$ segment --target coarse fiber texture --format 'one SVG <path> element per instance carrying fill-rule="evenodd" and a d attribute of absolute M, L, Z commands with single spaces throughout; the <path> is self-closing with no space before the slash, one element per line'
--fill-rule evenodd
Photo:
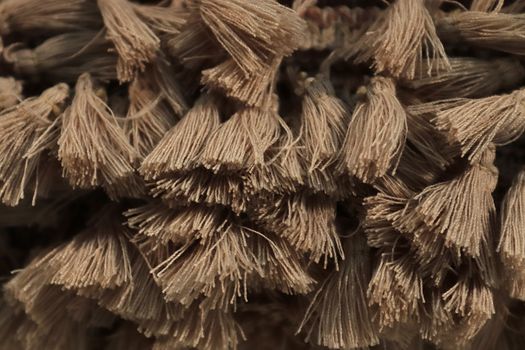
<path fill-rule="evenodd" d="M 277 350 L 310 349 L 431 350 L 522 350 L 525 344 L 525 0 L 0 0 L 0 350 Z"/>

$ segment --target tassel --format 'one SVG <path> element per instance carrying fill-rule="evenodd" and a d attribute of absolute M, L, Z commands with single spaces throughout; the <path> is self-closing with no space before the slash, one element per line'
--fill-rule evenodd
<path fill-rule="evenodd" d="M 274 57 L 287 56 L 297 48 L 303 39 L 302 34 L 305 30 L 305 25 L 302 19 L 292 10 L 272 0 L 263 0 L 256 2 L 246 2 L 242 0 L 197 0 L 199 15 L 220 44 L 225 49 L 241 70 L 245 76 L 260 71 L 267 70 Z"/>
<path fill-rule="evenodd" d="M 152 203 L 146 205 L 128 210 L 124 214 L 127 218 L 127 223 L 129 227 L 138 230 L 138 233 L 145 236 L 154 238 L 159 244 L 166 245 L 171 242 L 177 244 L 184 244 L 195 239 L 207 239 L 211 237 L 225 225 L 225 210 L 219 206 L 212 207 L 192 205 L 192 206 L 177 208 L 173 209 L 158 203 Z"/>
<path fill-rule="evenodd" d="M 308 334 L 307 340 L 312 337 L 316 344 L 333 349 L 342 349 L 359 348 L 373 346 L 379 343 L 378 334 L 370 319 L 366 296 L 366 285 L 370 277 L 369 258 L 369 251 L 362 233 L 358 231 L 345 240 L 345 259 L 340 270 L 331 272 L 326 278 L 312 299 L 299 328 L 298 332 L 307 326 Z"/>
<path fill-rule="evenodd" d="M 11 77 L 0 77 L 0 113 L 4 110 L 14 106 L 23 100 L 22 89 L 22 83 L 19 81 Z"/>
<path fill-rule="evenodd" d="M 242 329 L 233 316 L 231 312 L 224 312 L 220 310 L 215 310 L 204 312 L 200 307 L 192 306 L 185 314 L 185 320 L 175 323 L 173 333 L 168 337 L 157 339 L 152 350 L 166 350 L 186 348 L 194 348 L 206 350 L 219 350 L 236 349 L 240 341 L 244 339 L 244 335 Z"/>
<path fill-rule="evenodd" d="M 455 284 L 449 289 L 443 293 L 444 309 L 448 312 L 452 313 L 455 317 L 460 319 L 459 323 L 451 332 L 450 337 L 457 340 L 459 344 L 466 343 L 478 333 L 495 312 L 492 291 L 487 286 L 480 282 L 475 280 L 476 277 L 460 276 Z"/>
<path fill-rule="evenodd" d="M 353 113 L 342 148 L 341 163 L 338 169 L 342 172 L 346 172 L 369 184 L 376 179 L 385 175 L 389 172 L 395 173 L 396 168 L 404 146 L 407 130 L 407 118 L 405 110 L 397 99 L 394 82 L 390 78 L 376 77 L 371 80 L 366 96 L 366 101 L 359 102 Z"/>
<path fill-rule="evenodd" d="M 272 203 L 267 206 L 261 205 L 254 213 L 250 213 L 261 226 L 277 233 L 291 244 L 298 251 L 309 254 L 309 258 L 316 263 L 322 260 L 326 268 L 329 259 L 334 259 L 336 263 L 343 253 L 336 227 L 336 201 L 321 195 L 310 195 L 303 193 L 292 194 L 287 198 L 277 199 L 277 203 Z"/>
<path fill-rule="evenodd" d="M 439 67 L 428 66 L 428 70 L 437 69 L 447 70 L 450 66 L 443 46 L 437 35 L 433 20 L 425 6 L 425 0 L 396 0 L 370 27 L 367 31 L 352 47 L 346 55 L 353 58 L 356 63 L 361 63 L 373 60 L 373 69 L 379 73 L 384 72 L 394 76 L 411 79 L 415 77 L 416 68 L 422 58 L 426 54 L 439 59 L 426 62 L 439 64 Z"/>
<path fill-rule="evenodd" d="M 28 35 L 40 36 L 42 32 L 49 33 L 60 33 L 88 29 L 98 29 L 102 23 L 99 16 L 98 10 L 92 0 L 73 0 L 65 2 L 60 0 L 47 0 L 36 2 L 33 0 L 5 0 L 0 5 L 0 33 L 3 36 L 13 33 L 21 33 Z"/>
<path fill-rule="evenodd" d="M 128 92 L 130 103 L 125 121 L 125 130 L 132 145 L 141 158 L 145 158 L 155 147 L 167 132 L 175 123 L 174 117 L 171 111 L 160 97 L 158 91 L 146 77 L 138 77 L 129 85 Z"/>
<path fill-rule="evenodd" d="M 202 69 L 202 65 L 208 65 L 212 63 L 216 64 L 226 58 L 226 52 L 213 38 L 213 34 L 201 20 L 200 16 L 194 14 L 189 16 L 184 27 L 178 35 L 170 37 L 167 41 L 166 46 L 170 55 L 178 58 L 185 67 L 189 68 Z"/>
<path fill-rule="evenodd" d="M 489 12 L 463 11 L 441 18 L 437 23 L 437 30 L 440 38 L 445 42 L 451 44 L 465 44 L 474 46 L 508 53 L 521 56 L 525 55 L 525 47 L 524 43 L 525 31 L 525 18 L 519 14 L 510 14 L 494 12 Z"/>
<path fill-rule="evenodd" d="M 280 127 L 278 117 L 271 111 L 262 110 L 257 108 L 245 108 L 233 115 L 225 122 L 211 135 L 200 156 L 200 163 L 206 168 L 215 173 L 222 172 L 234 172 L 241 171 L 255 165 L 263 165 L 267 162 L 265 154 L 272 145 L 276 144 L 280 136 Z"/>
<path fill-rule="evenodd" d="M 404 231 L 423 234 L 428 230 L 440 234 L 444 234 L 447 247 L 455 247 L 464 251 L 470 256 L 479 257 L 481 253 L 485 233 L 490 233 L 493 229 L 495 209 L 492 193 L 496 186 L 498 172 L 493 163 L 495 156 L 495 149 L 492 145 L 484 154 L 479 163 L 471 166 L 464 172 L 454 179 L 436 184 L 428 187 L 408 202 L 401 216 L 394 225 Z"/>
<path fill-rule="evenodd" d="M 217 103 L 214 99 L 204 94 L 180 121 L 168 131 L 151 153 L 144 160 L 140 169 L 142 175 L 148 180 L 158 179 L 160 176 L 172 173 L 184 172 L 193 169 L 196 165 L 196 161 L 200 153 L 213 132 L 219 127 L 220 119 Z"/>
<path fill-rule="evenodd" d="M 307 174 L 308 186 L 315 192 L 320 192 L 334 197 L 340 195 L 342 190 L 340 181 L 334 173 L 334 168 L 344 139 L 350 116 L 345 105 L 336 96 L 333 88 L 329 79 L 321 77 L 307 79 L 302 105 L 300 136 L 301 144 L 299 153 L 304 162 L 304 166 Z"/>
<path fill-rule="evenodd" d="M 151 62 L 155 59 L 160 48 L 160 40 L 150 28 L 139 17 L 136 12 L 132 3 L 127 0 L 97 0 L 98 6 L 102 15 L 107 32 L 107 38 L 112 41 L 119 56 L 117 67 L 118 78 L 120 82 L 124 82 L 131 81 L 136 74 L 145 70 L 147 63 Z"/>
<path fill-rule="evenodd" d="M 409 256 L 405 255 L 395 258 L 389 253 L 382 253 L 379 264 L 376 268 L 369 284 L 367 293 L 369 305 L 377 310 L 375 316 L 377 319 L 381 330 L 394 327 L 398 324 L 403 324 L 411 322 L 413 320 L 417 322 L 420 317 L 419 312 L 420 304 L 424 303 L 423 288 L 423 282 L 419 274 L 415 270 L 415 266 L 414 262 L 410 260 Z"/>
<path fill-rule="evenodd" d="M 211 89 L 219 91 L 229 97 L 239 101 L 249 106 L 259 107 L 263 107 L 268 104 L 272 97 L 272 85 L 279 66 L 280 60 L 275 60 L 271 67 L 244 75 L 233 59 L 230 59 L 214 67 L 202 71 L 202 75 L 201 82 Z"/>
<path fill-rule="evenodd" d="M 12 206 L 17 205 L 24 197 L 25 190 L 38 176 L 40 162 L 46 151 L 49 151 L 56 142 L 56 134 L 57 124 L 60 120 L 63 106 L 69 94 L 69 87 L 64 84 L 59 84 L 46 90 L 39 96 L 26 99 L 17 105 L 5 110 L 0 113 L 0 152 L 3 157 L 0 168 L 0 198 L 2 203 Z M 35 186 L 35 199 L 38 191 L 38 186 Z"/>
<path fill-rule="evenodd" d="M 123 285 L 119 288 L 102 290 L 98 289 L 90 290 L 85 291 L 87 297 L 95 299 L 100 306 L 115 314 L 126 320 L 132 321 L 138 324 L 139 331 L 148 337 L 154 336 L 162 336 L 168 334 L 169 328 L 175 319 L 175 311 L 172 304 L 168 304 L 163 298 L 161 290 L 156 284 L 149 271 L 149 268 L 141 254 L 134 249 L 130 251 L 131 273 L 131 281 Z"/>
<path fill-rule="evenodd" d="M 505 145 L 517 139 L 525 129 L 525 109 L 524 105 L 525 89 L 521 89 L 505 95 L 497 95 L 479 99 L 462 99 L 450 101 L 450 106 L 436 111 L 435 123 L 438 129 L 448 132 L 450 138 L 461 146 L 461 157 L 468 156 L 470 163 L 475 163 L 489 145 L 493 143 L 497 146 Z"/>
<path fill-rule="evenodd" d="M 201 168 L 199 168 L 187 173 L 171 177 L 162 178 L 153 183 L 151 194 L 155 197 L 159 197 L 171 207 L 175 207 L 192 203 L 198 203 L 210 205 L 220 205 L 229 207 L 236 213 L 240 213 L 246 211 L 246 199 L 243 193 L 242 186 L 243 182 L 241 176 L 230 174 L 225 175 L 221 174 L 217 174 Z"/>
<path fill-rule="evenodd" d="M 515 178 L 503 201 L 501 212 L 501 232 L 497 250 L 503 263 L 503 267 L 505 271 L 504 281 L 509 291 L 511 297 L 516 298 L 525 301 L 525 236 L 522 231 L 523 219 L 523 214 L 525 210 L 525 171 L 521 170 Z"/>
<path fill-rule="evenodd" d="M 162 287 L 166 300 L 173 301 L 185 305 L 189 305 L 200 296 L 209 296 L 217 288 L 230 293 L 223 297 L 233 303 L 238 295 L 246 297 L 246 290 L 243 290 L 245 275 L 257 268 L 250 253 L 247 249 L 247 241 L 248 235 L 244 230 L 228 224 L 211 237 L 199 243 L 192 243 L 192 241 L 177 249 L 154 267 L 152 271 Z"/>
<path fill-rule="evenodd" d="M 259 232 L 253 229 L 247 229 L 251 233 L 248 239 L 248 243 L 253 254 L 254 263 L 257 267 L 252 275 L 247 276 L 249 280 L 248 284 L 252 286 L 254 290 L 275 290 L 289 295 L 306 294 L 311 291 L 315 281 L 308 273 L 303 262 L 303 258 L 300 253 L 293 248 L 286 240 L 273 234 Z"/>
<path fill-rule="evenodd" d="M 62 164 L 63 174 L 73 187 L 90 188 L 101 185 L 112 199 L 122 195 L 127 196 L 141 195 L 142 187 L 137 182 L 132 164 L 138 156 L 126 137 L 116 118 L 100 96 L 105 94 L 105 90 L 95 90 L 90 74 L 86 73 L 80 76 L 76 85 L 75 94 L 70 108 L 65 112 L 61 134 L 58 142 L 59 146 L 58 157 Z"/>
<path fill-rule="evenodd" d="M 87 71 L 98 79 L 108 81 L 116 79 L 116 72 L 115 67 L 117 60 L 116 56 L 108 53 L 111 43 L 101 37 L 97 31 L 85 31 L 61 34 L 48 39 L 34 49 L 28 49 L 18 44 L 14 44 L 5 48 L 3 55 L 7 62 L 13 64 L 14 69 L 18 74 L 26 76 L 39 76 L 57 81 L 75 82 L 79 75 Z"/>
<path fill-rule="evenodd" d="M 53 269 L 54 273 L 50 281 L 51 284 L 59 285 L 63 288 L 70 290 L 75 290 L 92 288 L 113 289 L 131 282 L 131 270 L 129 252 L 129 246 L 125 237 L 126 233 L 119 221 L 109 217 L 102 217 L 89 228 L 75 236 L 70 242 L 59 247 L 49 261 L 49 266 Z M 107 216 L 118 213 L 108 208 Z"/>
<path fill-rule="evenodd" d="M 412 80 L 401 81 L 402 85 L 414 91 L 417 95 L 427 100 L 431 100 L 453 98 L 478 98 L 493 95 L 499 91 L 512 89 L 522 84 L 525 80 L 525 69 L 518 60 L 510 58 L 503 58 L 491 60 L 473 58 L 469 57 L 454 57 L 449 59 L 450 65 L 450 70 L 444 71 L 439 71 L 434 69 L 430 71 L 425 70 L 427 66 L 435 67 L 440 65 L 426 62 L 430 59 L 423 60 L 416 68 L 416 78 Z"/>

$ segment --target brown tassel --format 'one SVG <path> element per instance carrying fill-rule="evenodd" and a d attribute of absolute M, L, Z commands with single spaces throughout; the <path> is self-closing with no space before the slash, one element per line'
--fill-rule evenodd
<path fill-rule="evenodd" d="M 204 147 L 210 136 L 219 126 L 220 122 L 220 118 L 217 104 L 215 100 L 207 95 L 203 95 L 180 121 L 168 131 L 151 153 L 146 157 L 141 166 L 141 174 L 148 180 L 156 179 L 163 175 L 190 170 L 196 166 L 196 161 L 200 153 Z"/>
<path fill-rule="evenodd" d="M 457 282 L 449 289 L 443 293 L 444 309 L 448 312 L 452 313 L 455 317 L 460 319 L 459 324 L 452 330 L 448 337 L 454 339 L 460 343 L 467 343 L 472 337 L 476 335 L 485 324 L 493 315 L 495 311 L 492 291 L 485 285 L 481 282 L 475 280 L 475 277 L 459 276 Z"/>
<path fill-rule="evenodd" d="M 517 139 L 525 129 L 525 110 L 524 106 L 525 88 L 505 95 L 497 95 L 479 99 L 467 99 L 451 100 L 449 105 L 437 110 L 435 121 L 438 129 L 447 131 L 451 139 L 457 142 L 461 148 L 461 156 L 467 156 L 473 164 L 482 155 L 489 144 L 493 143 L 498 146 L 509 143 Z"/>
<path fill-rule="evenodd" d="M 525 211 L 525 171 L 521 170 L 515 178 L 503 201 L 501 212 L 501 230 L 499 242 L 497 250 L 500 255 L 506 273 L 504 281 L 509 291 L 511 297 L 525 301 L 525 236 L 523 232 L 523 214 Z"/>
<path fill-rule="evenodd" d="M 336 227 L 336 201 L 321 195 L 309 195 L 305 193 L 298 193 L 277 200 L 277 203 L 272 203 L 267 206 L 262 205 L 258 208 L 251 208 L 255 211 L 251 214 L 261 225 L 269 230 L 277 233 L 291 244 L 297 250 L 304 253 L 308 253 L 311 260 L 317 262 L 322 260 L 325 267 L 330 259 L 338 260 L 343 254 Z"/>
<path fill-rule="evenodd" d="M 257 267 L 252 275 L 248 276 L 249 280 L 248 284 L 252 286 L 255 291 L 260 290 L 275 290 L 289 295 L 306 294 L 311 291 L 315 281 L 308 273 L 304 264 L 302 255 L 297 251 L 286 240 L 271 233 L 262 233 L 252 229 L 247 229 L 251 233 L 248 239 L 248 243 L 253 254 L 254 258 L 254 263 Z"/>
<path fill-rule="evenodd" d="M 155 58 L 160 47 L 160 40 L 155 34 L 150 27 L 144 23 L 137 14 L 132 3 L 127 0 L 97 0 L 98 6 L 102 15 L 107 32 L 108 39 L 112 41 L 119 56 L 117 67 L 117 71 L 118 77 L 121 82 L 126 82 L 132 80 L 136 73 L 144 71 L 147 63 L 152 62 Z"/>
<path fill-rule="evenodd" d="M 429 230 L 438 234 L 444 234 L 447 245 L 463 250 L 468 254 L 475 257 L 480 256 L 485 234 L 493 230 L 495 210 L 492 194 L 496 185 L 498 172 L 493 163 L 495 155 L 495 149 L 493 146 L 486 150 L 480 163 L 471 166 L 456 178 L 430 186 L 408 202 L 400 218 L 396 221 L 395 225 L 404 231 L 424 234 Z"/>
<path fill-rule="evenodd" d="M 122 226 L 119 221 L 111 217 L 101 217 L 92 227 L 77 235 L 69 242 L 59 247 L 49 261 L 49 266 L 54 272 L 49 283 L 59 285 L 66 289 L 75 290 L 91 288 L 112 289 L 131 282 L 131 270 L 129 252 L 129 246 Z M 111 210 L 105 215 L 117 213 Z M 120 218 L 120 214 L 115 217 Z"/>
<path fill-rule="evenodd" d="M 3 35 L 20 32 L 26 35 L 33 35 L 37 36 L 41 35 L 43 30 L 47 33 L 57 33 L 87 29 L 99 29 L 101 22 L 97 7 L 91 0 L 74 0 L 66 2 L 59 0 L 47 0 L 36 2 L 32 0 L 5 0 L 0 5 L 0 33 Z"/>
<path fill-rule="evenodd" d="M 236 63 L 245 76 L 268 68 L 274 57 L 286 56 L 292 53 L 301 42 L 305 27 L 304 22 L 294 11 L 272 0 L 263 0 L 256 2 L 247 2 L 240 0 L 197 0 L 198 10 L 202 20 L 212 32 L 216 39 Z"/>
<path fill-rule="evenodd" d="M 495 50 L 517 55 L 525 55 L 525 47 L 524 43 L 525 31 L 525 18 L 519 14 L 510 14 L 494 12 L 461 11 L 442 18 L 437 23 L 437 27 L 440 38 L 444 41 L 451 44 L 460 43 L 464 43 L 478 47 Z"/>
<path fill-rule="evenodd" d="M 236 113 L 220 126 L 210 137 L 199 158 L 200 163 L 206 168 L 216 173 L 221 172 L 234 172 L 245 169 L 255 165 L 264 165 L 267 161 L 265 154 L 272 146 L 276 144 L 280 136 L 280 126 L 278 117 L 273 111 L 254 108 L 245 108 Z"/>
<path fill-rule="evenodd" d="M 420 304 L 424 302 L 423 289 L 423 282 L 419 274 L 415 269 L 415 264 L 406 254 L 396 258 L 389 253 L 382 253 L 379 263 L 374 272 L 368 287 L 368 295 L 369 305 L 377 311 L 376 316 L 381 330 L 395 327 L 398 324 L 408 323 L 412 321 L 417 321 L 420 317 L 419 312 Z"/>
<path fill-rule="evenodd" d="M 340 171 L 345 171 L 367 183 L 373 182 L 376 178 L 386 175 L 389 171 L 394 173 L 404 146 L 407 129 L 407 118 L 405 110 L 396 97 L 396 89 L 392 79 L 383 77 L 374 77 L 371 81 L 366 93 L 366 100 L 358 103 L 353 113 L 342 149 Z"/>
<path fill-rule="evenodd" d="M 370 277 L 369 254 L 369 249 L 361 232 L 357 231 L 344 241 L 346 258 L 342 263 L 340 270 L 331 272 L 326 278 L 312 299 L 300 326 L 298 332 L 307 327 L 308 333 L 307 340 L 312 337 L 315 343 L 333 349 L 346 349 L 373 346 L 379 343 L 378 335 L 369 315 L 366 294 L 366 285 Z"/>
<path fill-rule="evenodd" d="M 373 66 L 376 72 L 385 72 L 397 77 L 401 76 L 410 79 L 414 78 L 417 66 L 425 53 L 433 57 L 441 60 L 426 61 L 431 63 L 441 64 L 437 67 L 428 66 L 429 71 L 434 68 L 446 70 L 450 67 L 444 48 L 437 35 L 433 20 L 425 6 L 425 0 L 395 0 L 367 31 L 352 47 L 349 51 L 348 56 L 353 56 L 356 63 L 368 62 L 373 59 Z"/>
<path fill-rule="evenodd" d="M 441 71 L 434 69 L 429 71 L 425 68 L 428 66 L 435 67 L 440 65 L 426 62 L 430 59 L 425 60 L 417 65 L 415 79 L 403 81 L 402 85 L 412 90 L 420 97 L 429 100 L 452 98 L 478 98 L 492 95 L 502 90 L 507 90 L 517 87 L 525 81 L 525 69 L 518 60 L 510 58 L 503 58 L 491 60 L 473 58 L 471 57 L 454 57 L 449 59 L 450 65 L 450 70 L 445 71 Z"/>
<path fill-rule="evenodd" d="M 308 186 L 315 192 L 319 192 L 336 197 L 344 197 L 342 185 L 334 170 L 350 119 L 350 115 L 344 103 L 335 96 L 334 90 L 328 78 L 320 77 L 307 79 L 302 105 L 301 124 L 299 132 L 301 145 L 299 151 L 307 176 Z"/>
<path fill-rule="evenodd" d="M 236 321 L 231 312 L 224 312 L 220 310 L 213 310 L 205 312 L 196 304 L 184 313 L 186 318 L 182 321 L 176 323 L 172 334 L 167 337 L 157 339 L 152 350 L 165 350 L 189 348 L 194 348 L 206 350 L 221 350 L 236 349 L 238 344 L 244 337 L 241 326 Z"/>
<path fill-rule="evenodd" d="M 123 214 L 128 218 L 127 222 L 130 227 L 138 230 L 138 233 L 153 238 L 162 245 L 166 245 L 170 242 L 183 244 L 195 239 L 207 239 L 213 236 L 215 232 L 220 230 L 225 224 L 225 209 L 217 206 L 213 207 L 201 206 L 194 205 L 186 207 L 176 208 L 170 208 L 158 203 L 152 203 L 141 207 L 130 209 Z"/>
<path fill-rule="evenodd" d="M 38 177 L 40 162 L 46 151 L 53 147 L 56 142 L 58 125 L 64 104 L 69 94 L 69 87 L 64 84 L 59 84 L 46 90 L 38 97 L 31 97 L 12 107 L 0 112 L 0 152 L 3 158 L 0 168 L 0 196 L 3 203 L 12 206 L 17 205 L 24 196 L 24 190 Z M 35 198 L 39 187 L 35 186 Z"/>
<path fill-rule="evenodd" d="M 155 197 L 159 197 L 170 206 L 174 207 L 191 203 L 198 203 L 212 205 L 220 205 L 230 207 L 234 212 L 239 213 L 246 211 L 246 199 L 243 193 L 242 187 L 243 181 L 242 177 L 234 174 L 216 174 L 203 168 L 199 168 L 189 172 L 171 177 L 167 176 L 154 182 L 152 187 L 151 194 Z"/>
<path fill-rule="evenodd" d="M 11 77 L 0 77 L 0 113 L 5 109 L 12 107 L 19 103 L 23 99 L 22 94 L 22 83 L 19 81 Z"/>
<path fill-rule="evenodd" d="M 229 59 L 214 67 L 202 71 L 202 77 L 201 82 L 210 88 L 224 93 L 227 96 L 244 103 L 249 106 L 263 107 L 268 104 L 272 97 L 272 85 L 279 66 L 280 60 L 275 60 L 271 67 L 258 71 L 252 73 L 244 74 L 237 65 L 233 59 Z"/>
<path fill-rule="evenodd" d="M 48 39 L 34 49 L 28 49 L 18 44 L 13 44 L 5 48 L 3 55 L 6 61 L 12 64 L 16 73 L 26 76 L 32 76 L 36 75 L 51 79 L 58 82 L 64 81 L 75 82 L 78 76 L 87 71 L 100 80 L 108 81 L 116 79 L 116 73 L 115 66 L 118 59 L 115 55 L 108 53 L 111 43 L 102 37 L 97 31 L 86 31 L 61 34 Z"/>
<path fill-rule="evenodd" d="M 80 76 L 76 85 L 75 94 L 70 108 L 65 112 L 61 134 L 58 142 L 59 146 L 58 156 L 63 168 L 63 173 L 73 187 L 88 188 L 102 186 L 113 199 L 121 195 L 128 196 L 140 195 L 142 188 L 137 182 L 132 165 L 138 155 L 130 144 L 117 120 L 103 99 L 105 94 L 105 90 L 95 90 L 90 74 L 86 73 Z"/>
<path fill-rule="evenodd" d="M 223 297 L 233 303 L 236 297 L 246 296 L 246 290 L 243 291 L 245 275 L 257 268 L 246 245 L 248 235 L 245 231 L 229 224 L 218 231 L 211 237 L 199 243 L 194 243 L 190 241 L 167 256 L 163 261 L 159 261 L 152 271 L 162 287 L 166 300 L 175 301 L 184 305 L 189 305 L 200 296 L 209 296 L 217 288 L 229 293 Z"/>
<path fill-rule="evenodd" d="M 148 79 L 143 76 L 139 76 L 129 85 L 128 92 L 130 103 L 125 121 L 125 129 L 131 144 L 142 159 L 150 153 L 167 132 L 175 123 L 175 119 L 173 113 L 164 102 L 156 89 Z"/>

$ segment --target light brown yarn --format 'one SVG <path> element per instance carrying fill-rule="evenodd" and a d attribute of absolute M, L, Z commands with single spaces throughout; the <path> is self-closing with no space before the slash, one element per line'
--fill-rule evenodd
<path fill-rule="evenodd" d="M 24 196 L 25 189 L 35 178 L 39 171 L 40 161 L 46 152 L 57 140 L 57 130 L 64 103 L 69 94 L 69 89 L 66 84 L 59 84 L 46 90 L 38 97 L 31 97 L 12 107 L 4 110 L 0 114 L 0 133 L 2 141 L 0 145 L 0 151 L 3 155 L 3 160 L 0 167 L 0 196 L 2 203 L 12 206 L 17 205 Z M 38 192 L 38 186 L 34 187 L 34 197 Z"/>
<path fill-rule="evenodd" d="M 118 77 L 121 82 L 130 81 L 135 75 L 138 72 L 144 71 L 146 64 L 150 62 L 157 56 L 157 52 L 160 48 L 160 41 L 151 28 L 144 23 L 137 14 L 132 3 L 127 0 L 97 0 L 107 31 L 107 38 L 112 41 L 119 56 L 119 60 L 117 64 L 117 69 Z"/>
<path fill-rule="evenodd" d="M 429 54 L 433 58 L 440 59 L 427 62 L 440 65 L 434 68 L 446 70 L 450 67 L 443 47 L 437 35 L 432 18 L 425 6 L 425 0 L 397 0 L 371 25 L 363 36 L 349 50 L 346 56 L 351 57 L 358 63 L 373 61 L 373 68 L 378 72 L 383 72 L 398 77 L 414 78 L 416 67 L 422 57 L 423 53 Z M 433 66 L 429 65 L 427 69 L 431 70 Z"/>
<path fill-rule="evenodd" d="M 354 110 L 342 148 L 340 171 L 345 171 L 365 182 L 372 182 L 377 178 L 385 175 L 389 172 L 395 172 L 399 158 L 403 149 L 406 136 L 407 122 L 406 112 L 396 97 L 396 92 L 393 80 L 379 76 L 372 79 L 367 89 L 365 100 L 359 103 Z"/>
<path fill-rule="evenodd" d="M 64 175 L 73 186 L 83 188 L 90 188 L 96 186 L 102 186 L 109 194 L 114 196 L 118 193 L 133 195 L 142 190 L 136 181 L 132 164 L 138 155 L 130 144 L 116 118 L 103 100 L 104 90 L 95 90 L 91 77 L 87 73 L 80 76 L 76 85 L 75 94 L 71 106 L 65 113 L 63 120 L 62 132 L 58 141 L 59 147 L 58 155 L 64 170 Z M 97 93 L 102 94 L 101 98 Z"/>

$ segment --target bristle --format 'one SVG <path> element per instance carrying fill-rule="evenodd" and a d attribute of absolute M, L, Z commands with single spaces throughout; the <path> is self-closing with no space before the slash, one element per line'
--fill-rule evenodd
<path fill-rule="evenodd" d="M 312 338 L 315 343 L 333 349 L 345 349 L 366 347 L 375 345 L 379 343 L 378 335 L 370 317 L 366 297 L 366 286 L 370 276 L 369 257 L 368 248 L 361 232 L 354 232 L 345 242 L 345 254 L 346 258 L 342 263 L 340 270 L 331 272 L 325 279 L 316 293 L 315 293 L 299 329 L 308 327 L 308 338 Z"/>
<path fill-rule="evenodd" d="M 476 162 L 490 143 L 502 145 L 512 142 L 520 136 L 525 129 L 525 110 L 524 106 L 525 90 L 520 89 L 509 94 L 492 96 L 480 99 L 461 99 L 451 102 L 451 106 L 437 111 L 435 121 L 438 129 L 448 132 L 449 136 L 461 146 L 461 156 L 467 156 L 471 162 Z"/>
<path fill-rule="evenodd" d="M 374 77 L 367 89 L 366 100 L 358 103 L 353 113 L 342 148 L 341 163 L 340 168 L 342 172 L 347 172 L 365 182 L 372 182 L 377 178 L 385 175 L 390 172 L 394 173 L 405 142 L 407 127 L 407 118 L 405 110 L 396 97 L 396 91 L 393 79 L 382 77 Z"/>
<path fill-rule="evenodd" d="M 127 0 L 96 0 L 102 15 L 107 32 L 108 39 L 112 41 L 119 56 L 119 60 L 117 64 L 117 69 L 118 77 L 121 82 L 126 82 L 132 80 L 136 73 L 144 71 L 147 64 L 155 59 L 160 48 L 160 40 L 151 29 L 140 18 L 136 12 L 132 3 Z"/>
<path fill-rule="evenodd" d="M 17 205 L 24 196 L 25 189 L 35 179 L 42 157 L 57 140 L 56 136 L 57 125 L 64 106 L 65 101 L 69 94 L 69 89 L 66 84 L 59 84 L 46 90 L 39 97 L 31 97 L 10 108 L 3 110 L 0 114 L 0 136 L 2 140 L 0 144 L 0 152 L 3 158 L 0 168 L 0 197 L 3 203 L 12 206 Z M 35 187 L 35 197 L 38 191 Z"/>
<path fill-rule="evenodd" d="M 96 90 L 89 74 L 85 73 L 79 77 L 76 85 L 74 98 L 70 107 L 65 113 L 60 137 L 58 142 L 59 146 L 58 156 L 60 160 L 64 171 L 64 175 L 73 186 L 83 188 L 90 188 L 101 185 L 113 198 L 120 195 L 137 195 L 142 190 L 137 183 L 132 165 L 137 157 L 137 153 L 130 144 L 117 120 L 103 99 L 96 94 L 101 92 Z"/>
<path fill-rule="evenodd" d="M 425 6 L 425 1 L 419 0 L 398 0 L 388 6 L 385 12 L 374 22 L 367 31 L 349 50 L 348 56 L 354 56 L 355 61 L 361 63 L 373 60 L 373 68 L 378 72 L 384 72 L 397 77 L 401 76 L 410 79 L 415 78 L 416 67 L 425 54 L 441 60 L 426 61 L 440 65 L 435 67 L 428 65 L 428 71 L 434 68 L 445 70 L 449 68 L 449 63 L 444 48 L 437 35 L 435 26 L 432 18 Z"/>

